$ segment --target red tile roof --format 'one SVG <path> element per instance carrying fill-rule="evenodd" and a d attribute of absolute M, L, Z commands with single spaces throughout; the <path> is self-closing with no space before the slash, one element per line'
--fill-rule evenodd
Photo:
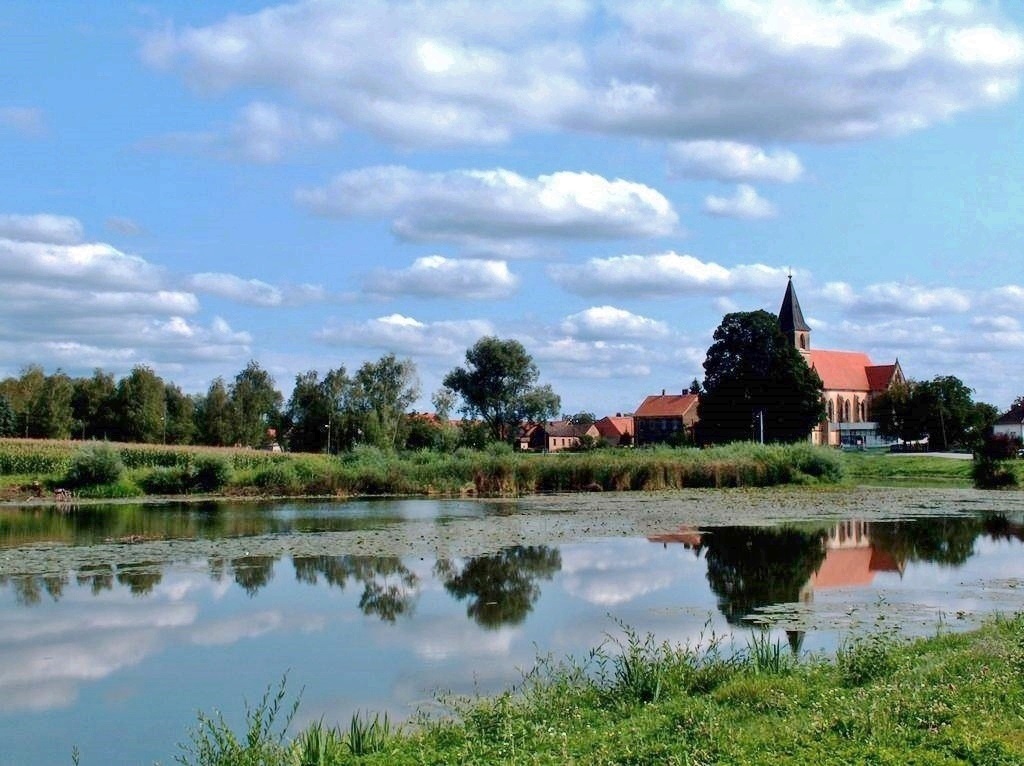
<path fill-rule="evenodd" d="M 867 369 L 874 366 L 867 354 L 860 352 L 821 350 L 811 350 L 810 355 L 810 363 L 822 380 L 825 390 L 839 390 L 866 391 L 874 390 L 868 380 Z"/>
<path fill-rule="evenodd" d="M 887 365 L 878 365 L 867 367 L 866 371 L 868 382 L 872 391 L 885 391 L 889 386 L 895 373 L 897 367 L 896 363 Z"/>
<path fill-rule="evenodd" d="M 634 422 L 633 417 L 623 416 L 607 416 L 596 422 L 595 424 L 602 438 L 615 440 L 619 439 L 624 435 L 633 435 L 634 431 Z"/>
<path fill-rule="evenodd" d="M 686 416 L 697 404 L 699 399 L 698 395 L 689 393 L 677 395 L 656 395 L 648 396 L 634 413 L 635 417 L 675 417 Z"/>

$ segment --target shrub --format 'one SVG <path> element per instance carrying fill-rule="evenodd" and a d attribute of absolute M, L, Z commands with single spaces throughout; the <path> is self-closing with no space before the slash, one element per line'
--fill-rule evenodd
<path fill-rule="evenodd" d="M 119 480 L 125 469 L 124 465 L 117 451 L 106 443 L 81 449 L 74 457 L 65 478 L 65 482 L 72 487 L 83 487 L 115 483 Z"/>
<path fill-rule="evenodd" d="M 199 491 L 208 492 L 217 491 L 226 485 L 230 479 L 231 469 L 226 459 L 216 455 L 199 455 L 193 465 L 192 486 Z"/>
<path fill-rule="evenodd" d="M 183 469 L 175 467 L 157 467 L 152 469 L 138 478 L 138 483 L 147 494 L 167 495 L 182 494 L 187 490 L 189 478 Z"/>

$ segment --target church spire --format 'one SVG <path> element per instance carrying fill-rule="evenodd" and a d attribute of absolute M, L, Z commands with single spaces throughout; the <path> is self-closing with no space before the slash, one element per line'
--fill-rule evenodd
<path fill-rule="evenodd" d="M 792 282 L 792 275 L 790 275 L 784 298 L 778 315 L 780 328 L 784 334 L 791 340 L 796 348 L 801 351 L 808 351 L 810 347 L 809 333 L 811 329 L 807 324 L 803 316 Z"/>

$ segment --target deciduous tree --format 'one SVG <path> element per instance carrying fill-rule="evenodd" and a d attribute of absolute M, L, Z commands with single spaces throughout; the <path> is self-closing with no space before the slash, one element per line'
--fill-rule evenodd
<path fill-rule="evenodd" d="M 806 362 L 781 331 L 776 316 L 766 311 L 753 311 L 727 314 L 714 333 L 714 343 L 708 350 L 705 362 L 704 392 L 699 403 L 698 435 L 702 442 L 722 442 L 760 438 L 762 424 L 765 441 L 792 442 L 808 438 L 812 427 L 824 418 L 823 385 L 818 375 Z"/>
<path fill-rule="evenodd" d="M 560 399 L 548 385 L 538 387 L 539 370 L 521 344 L 514 340 L 502 340 L 495 337 L 483 337 L 466 352 L 466 367 L 455 368 L 443 380 L 444 385 L 459 395 L 463 402 L 462 412 L 469 418 L 478 418 L 484 422 L 494 440 L 510 442 L 516 437 L 520 425 L 525 421 L 547 420 L 557 415 L 560 409 Z"/>

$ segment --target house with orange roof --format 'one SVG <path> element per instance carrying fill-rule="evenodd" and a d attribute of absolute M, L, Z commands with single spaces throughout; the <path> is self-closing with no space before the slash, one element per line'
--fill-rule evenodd
<path fill-rule="evenodd" d="M 616 416 L 607 416 L 595 422 L 600 438 L 609 445 L 616 446 L 630 446 L 634 444 L 635 425 L 633 416 L 616 413 Z"/>
<path fill-rule="evenodd" d="M 584 423 L 578 424 L 563 420 L 545 423 L 531 424 L 525 425 L 520 434 L 519 446 L 522 451 L 553 452 L 577 448 L 581 446 L 584 436 L 596 440 L 600 434 L 594 423 Z"/>
<path fill-rule="evenodd" d="M 822 380 L 827 417 L 811 434 L 812 441 L 817 444 L 860 447 L 883 446 L 891 443 L 879 435 L 877 422 L 871 421 L 871 404 L 873 399 L 893 385 L 906 382 L 898 360 L 890 364 L 877 365 L 863 352 L 812 349 L 810 339 L 811 329 L 805 320 L 790 277 L 779 315 L 780 328 Z"/>
<path fill-rule="evenodd" d="M 667 394 L 663 390 L 661 395 L 647 396 L 634 413 L 635 439 L 637 446 L 664 443 L 679 443 L 692 441 L 694 426 L 698 419 L 697 407 L 699 399 L 698 395 L 693 393 Z"/>

